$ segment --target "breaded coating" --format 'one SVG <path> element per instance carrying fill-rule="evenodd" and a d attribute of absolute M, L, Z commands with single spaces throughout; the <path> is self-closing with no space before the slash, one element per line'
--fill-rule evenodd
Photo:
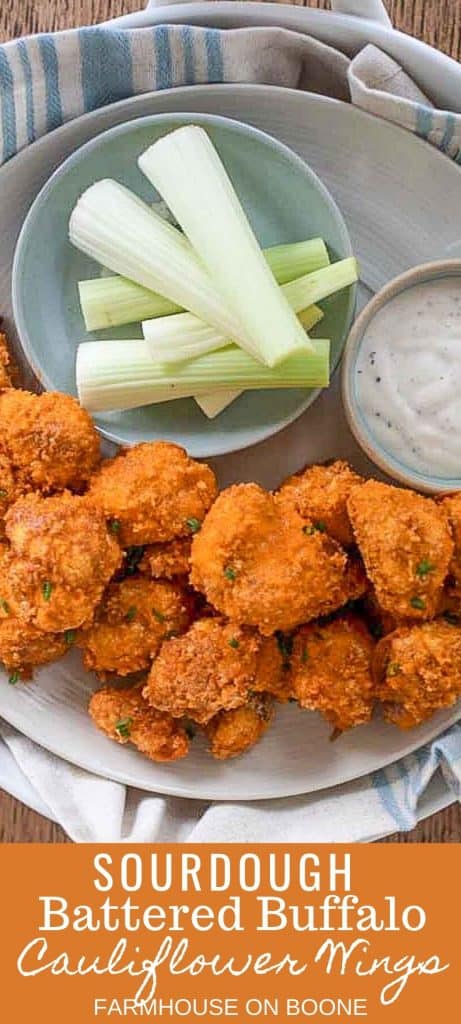
<path fill-rule="evenodd" d="M 201 724 L 205 724 L 221 710 L 230 710 L 247 703 L 250 692 L 262 688 L 262 681 L 266 682 L 267 661 L 260 667 L 260 653 L 263 641 L 256 631 L 240 627 L 236 624 L 210 618 L 196 621 L 185 635 L 165 642 L 153 664 L 143 694 L 152 706 L 178 717 L 186 716 Z"/>
<path fill-rule="evenodd" d="M 91 481 L 90 494 L 117 530 L 122 546 L 151 544 L 171 541 L 177 537 L 190 536 L 199 529 L 205 515 L 214 500 L 217 490 L 215 476 L 210 468 L 191 459 L 181 447 L 167 442 L 153 442 L 138 445 L 120 452 L 112 459 L 105 461 Z"/>
<path fill-rule="evenodd" d="M 354 537 L 347 510 L 347 500 L 353 487 L 363 483 L 362 478 L 344 461 L 336 461 L 329 464 L 312 466 L 288 478 L 276 493 L 277 500 L 281 502 L 284 507 L 294 509 L 305 520 L 324 530 L 342 545 L 349 547 L 354 543 Z"/>
<path fill-rule="evenodd" d="M 167 762 L 179 760 L 187 755 L 189 750 L 189 742 L 187 734 L 182 725 L 167 714 L 154 710 L 144 700 L 138 687 L 119 689 L 112 687 L 107 687 L 93 694 L 89 706 L 89 713 L 97 727 L 111 739 L 121 744 L 131 743 L 142 753 L 154 762 Z"/>
<path fill-rule="evenodd" d="M 12 547 L 3 563 L 3 595 L 20 618 L 42 631 L 53 633 L 77 628 L 91 620 L 105 588 L 121 563 L 122 553 L 116 541 L 109 533 L 103 514 L 92 506 L 86 498 L 63 492 L 60 496 L 46 497 L 36 494 L 30 494 L 18 500 L 6 514 L 6 534 Z"/>
<path fill-rule="evenodd" d="M 374 645 L 372 638 L 362 620 L 355 614 L 345 614 L 325 624 L 314 623 L 301 627 L 294 636 L 291 660 L 291 676 L 293 693 L 301 708 L 319 711 L 337 730 L 342 731 L 369 721 L 373 711 L 373 683 L 371 671 L 371 661 Z"/>
<path fill-rule="evenodd" d="M 194 537 L 191 555 L 191 582 L 217 610 L 233 621 L 258 627 L 263 635 L 270 635 L 279 630 L 288 631 L 300 624 L 341 607 L 350 599 L 350 580 L 347 576 L 347 556 L 338 544 L 312 524 L 306 524 L 296 512 L 282 507 L 273 496 L 255 484 L 239 484 L 231 487 L 221 493 L 204 521 L 201 531 Z"/>
<path fill-rule="evenodd" d="M 4 519 L 9 507 L 14 503 L 18 495 L 12 467 L 9 458 L 0 451 L 0 539 L 4 538 Z"/>
<path fill-rule="evenodd" d="M 453 584 L 459 590 L 461 595 L 461 492 L 446 497 L 441 503 L 442 508 L 444 509 L 448 516 L 454 540 L 454 549 L 452 559 L 449 568 L 450 575 L 453 577 Z"/>
<path fill-rule="evenodd" d="M 375 650 L 373 665 L 377 696 L 383 702 L 385 718 L 404 730 L 413 727 L 428 719 L 439 709 L 453 705 L 461 695 L 461 629 L 440 618 L 430 622 L 401 627 L 380 641 Z"/>
<path fill-rule="evenodd" d="M 139 570 L 155 579 L 172 579 L 176 577 L 188 577 L 190 567 L 191 537 L 179 537 L 167 543 L 149 545 L 146 549 L 139 565 Z"/>
<path fill-rule="evenodd" d="M 38 490 L 47 494 L 68 489 L 81 491 L 100 460 L 100 444 L 99 437 L 91 417 L 71 395 L 49 392 L 37 395 L 21 390 L 9 390 L 0 394 L 0 447 L 9 456 L 19 491 Z"/>
<path fill-rule="evenodd" d="M 272 696 L 279 703 L 287 703 L 292 697 L 291 683 L 289 670 L 289 656 L 291 641 L 290 634 L 279 633 L 275 636 L 264 637 L 261 642 L 258 665 L 258 674 L 253 689 L 258 694 L 265 693 Z"/>
<path fill-rule="evenodd" d="M 30 679 L 36 667 L 59 659 L 66 654 L 72 642 L 72 638 L 64 634 L 42 633 L 34 627 L 22 621 L 5 610 L 5 603 L 4 598 L 0 610 L 0 660 L 10 673 L 10 682 L 14 683 L 21 679 Z"/>
<path fill-rule="evenodd" d="M 398 620 L 407 619 L 428 619 L 435 615 L 443 586 L 453 554 L 453 544 L 446 511 L 433 500 L 416 493 L 371 480 L 352 490 L 348 503 L 348 509 L 354 532 L 369 577 L 374 587 L 379 606 Z"/>
<path fill-rule="evenodd" d="M 274 705 L 272 699 L 268 694 L 252 694 L 247 704 L 237 709 L 221 712 L 210 721 L 205 729 L 210 742 L 210 752 L 215 759 L 224 760 L 236 757 L 246 752 L 259 741 L 270 726 L 274 713 Z"/>
<path fill-rule="evenodd" d="M 0 390 L 8 389 L 13 387 L 13 379 L 15 372 L 15 368 L 10 357 L 6 335 L 0 331 Z"/>
<path fill-rule="evenodd" d="M 84 665 L 89 670 L 94 670 L 103 681 L 110 673 L 122 676 L 148 669 L 166 637 L 183 633 L 191 622 L 192 606 L 191 600 L 179 586 L 167 581 L 153 581 L 143 577 L 130 577 L 121 582 L 110 584 L 97 611 L 94 624 L 84 633 L 79 642 L 84 652 Z"/>

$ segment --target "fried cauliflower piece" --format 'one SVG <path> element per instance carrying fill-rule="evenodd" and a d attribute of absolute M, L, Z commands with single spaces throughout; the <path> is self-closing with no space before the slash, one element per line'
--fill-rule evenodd
<path fill-rule="evenodd" d="M 9 390 L 0 394 L 0 447 L 10 460 L 19 491 L 40 490 L 44 495 L 67 489 L 81 491 L 100 460 L 100 443 L 98 434 L 91 418 L 73 396 L 49 392 L 37 395 L 21 390 Z"/>
<path fill-rule="evenodd" d="M 454 540 L 454 547 L 453 556 L 449 568 L 450 574 L 453 578 L 454 588 L 459 589 L 461 598 L 461 492 L 446 497 L 440 504 L 448 516 Z"/>
<path fill-rule="evenodd" d="M 132 577 L 118 583 L 110 584 L 97 611 L 94 623 L 78 642 L 83 649 L 85 667 L 96 672 L 99 678 L 103 680 L 111 674 L 122 676 L 148 669 L 166 636 L 183 633 L 191 621 L 192 607 L 191 600 L 179 586 L 167 581 L 158 582 L 142 577 Z"/>
<path fill-rule="evenodd" d="M 423 497 L 417 493 L 371 480 L 353 489 L 348 500 L 348 509 L 354 532 L 369 577 L 375 589 L 378 602 L 382 609 L 397 619 L 428 619 L 435 615 L 453 552 L 453 544 L 446 511 L 432 499 Z"/>
<path fill-rule="evenodd" d="M 288 478 L 276 493 L 276 497 L 283 507 L 294 510 L 305 520 L 327 533 L 345 547 L 350 547 L 355 541 L 347 510 L 347 500 L 353 487 L 362 484 L 362 478 L 344 461 L 336 461 L 329 464 L 312 466 Z"/>
<path fill-rule="evenodd" d="M 36 667 L 58 660 L 66 654 L 71 642 L 70 638 L 64 634 L 42 633 L 37 629 L 5 611 L 4 604 L 0 611 L 0 660 L 10 673 L 10 682 L 14 683 L 21 679 L 30 679 Z"/>
<path fill-rule="evenodd" d="M 86 498 L 63 492 L 60 496 L 46 497 L 33 493 L 19 499 L 6 515 L 6 531 L 11 547 L 3 562 L 3 587 L 8 593 L 3 595 L 17 616 L 43 632 L 54 633 L 80 627 L 90 620 L 107 584 L 121 563 L 122 554 L 116 540 L 109 534 L 103 514 L 92 506 Z"/>
<path fill-rule="evenodd" d="M 383 702 L 385 719 L 405 729 L 416 726 L 429 718 L 440 709 L 453 705 L 461 695 L 461 629 L 440 619 L 429 622 L 401 627 L 381 640 L 375 650 L 373 665 L 377 696 Z"/>
<path fill-rule="evenodd" d="M 0 331 L 0 391 L 8 389 L 13 387 L 13 378 L 15 374 L 15 368 L 10 356 L 6 335 Z"/>
<path fill-rule="evenodd" d="M 190 567 L 191 537 L 179 537 L 167 543 L 149 545 L 146 549 L 139 565 L 140 572 L 144 573 L 155 579 L 172 579 L 176 577 L 188 577 Z"/>
<path fill-rule="evenodd" d="M 257 627 L 263 635 L 270 635 L 279 630 L 288 631 L 300 624 L 341 607 L 351 598 L 351 581 L 348 575 L 348 561 L 345 552 L 328 536 L 303 520 L 296 512 L 282 507 L 273 496 L 255 484 L 239 484 L 231 487 L 221 493 L 208 514 L 199 533 L 194 537 L 191 555 L 191 582 L 219 612 L 234 621 Z"/>
<path fill-rule="evenodd" d="M 102 509 L 117 531 L 122 546 L 155 544 L 173 540 L 177 537 L 190 536 L 199 528 L 218 491 L 215 476 L 210 468 L 191 459 L 181 447 L 167 442 L 153 442 L 141 444 L 120 452 L 112 459 L 105 461 L 91 481 L 90 492 L 92 498 Z"/>
<path fill-rule="evenodd" d="M 0 539 L 4 537 L 4 519 L 9 507 L 14 503 L 18 495 L 12 467 L 10 461 L 7 456 L 0 451 Z"/>
<path fill-rule="evenodd" d="M 96 726 L 111 739 L 122 744 L 132 743 L 137 749 L 151 760 L 157 762 L 166 762 L 175 761 L 185 757 L 189 750 L 189 742 L 187 734 L 183 726 L 169 715 L 155 710 L 145 702 L 138 687 L 121 689 L 106 687 L 93 694 L 89 706 L 89 713 Z"/>
<path fill-rule="evenodd" d="M 326 624 L 314 623 L 301 627 L 294 636 L 291 660 L 291 679 L 293 694 L 301 707 L 320 712 L 339 732 L 370 721 L 373 709 L 373 683 L 371 669 L 371 660 L 374 647 L 373 640 L 362 620 L 354 614 L 346 614 Z"/>
<path fill-rule="evenodd" d="M 259 657 L 264 640 L 254 631 L 238 625 L 211 618 L 196 621 L 182 637 L 165 642 L 153 664 L 143 694 L 151 705 L 159 710 L 168 712 L 177 718 L 186 716 L 201 724 L 205 724 L 220 711 L 234 709 L 247 703 L 250 692 L 262 688 L 266 689 L 268 666 L 266 659 L 262 665 Z"/>
<path fill-rule="evenodd" d="M 233 710 L 221 712 L 210 721 L 205 729 L 210 742 L 210 752 L 215 759 L 224 760 L 236 757 L 246 752 L 259 741 L 270 726 L 274 713 L 274 703 L 269 694 L 252 694 L 247 704 Z"/>

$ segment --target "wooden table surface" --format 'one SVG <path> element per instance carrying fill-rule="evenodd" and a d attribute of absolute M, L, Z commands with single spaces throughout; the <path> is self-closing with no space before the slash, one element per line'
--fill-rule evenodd
<path fill-rule="evenodd" d="M 137 10 L 143 6 L 143 0 L 0 0 L 0 41 L 25 34 L 90 24 Z M 461 56 L 461 0 L 389 0 L 387 6 L 396 27 L 422 39 L 460 60 Z M 0 790 L 0 842 L 68 842 L 67 838 L 60 828 L 35 813 Z M 413 842 L 461 842 L 461 806 L 457 804 L 423 822 L 412 833 L 399 835 L 384 841 Z M 312 0 L 305 5 L 302 0 L 293 0 L 301 5 L 329 8 L 328 0 Z"/>

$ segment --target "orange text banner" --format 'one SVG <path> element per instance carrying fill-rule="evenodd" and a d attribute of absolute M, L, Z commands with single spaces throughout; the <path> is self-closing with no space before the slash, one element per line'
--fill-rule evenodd
<path fill-rule="evenodd" d="M 2 1020 L 68 1024 L 140 1018 L 169 1021 L 260 1020 L 277 1022 L 369 1019 L 372 1024 L 458 1020 L 461 950 L 460 847 L 454 846 L 246 846 L 240 844 L 221 846 L 95 846 L 5 845 L 0 850 L 3 884 L 2 943 Z"/>

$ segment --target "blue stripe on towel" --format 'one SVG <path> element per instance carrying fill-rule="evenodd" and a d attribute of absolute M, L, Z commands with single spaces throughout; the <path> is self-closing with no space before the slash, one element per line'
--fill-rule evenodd
<path fill-rule="evenodd" d="M 440 148 L 443 152 L 447 152 L 449 146 L 452 140 L 455 129 L 456 124 L 455 120 L 454 115 L 450 113 L 446 115 L 446 122 L 445 131 L 440 143 Z"/>
<path fill-rule="evenodd" d="M 416 133 L 422 138 L 427 139 L 433 126 L 432 109 L 420 104 L 416 104 Z"/>
<path fill-rule="evenodd" d="M 206 38 L 205 43 L 208 71 L 208 82 L 222 82 L 224 74 L 223 63 L 223 58 L 221 44 L 221 34 L 219 30 L 209 28 L 206 32 Z"/>
<path fill-rule="evenodd" d="M 51 34 L 39 36 L 38 38 L 40 54 L 45 77 L 46 105 L 47 131 L 52 131 L 63 123 L 59 84 L 59 68 L 55 40 Z"/>
<path fill-rule="evenodd" d="M 1 110 L 3 141 L 3 162 L 15 155 L 17 147 L 16 122 L 13 76 L 9 62 L 4 49 L 0 46 L 0 84 Z"/>
<path fill-rule="evenodd" d="M 185 85 L 190 85 L 195 83 L 195 71 L 194 48 L 193 29 L 189 26 L 184 26 L 181 31 L 184 55 Z"/>
<path fill-rule="evenodd" d="M 385 770 L 381 770 L 371 774 L 370 778 L 373 786 L 379 795 L 381 802 L 386 812 L 395 822 L 397 830 L 404 831 L 408 829 L 407 820 L 394 796 L 392 785 L 388 779 Z"/>
<path fill-rule="evenodd" d="M 165 26 L 161 26 L 153 30 L 156 61 L 156 88 L 159 90 L 170 88 L 173 84 L 172 69 L 172 58 L 169 34 L 169 28 Z"/>
<path fill-rule="evenodd" d="M 27 138 L 29 143 L 33 142 L 35 138 L 34 109 L 33 92 L 33 81 L 32 70 L 26 43 L 21 38 L 17 43 L 25 84 L 26 108 L 26 122 Z"/>
<path fill-rule="evenodd" d="M 133 94 L 132 56 L 129 32 L 96 28 L 79 30 L 83 100 L 85 111 L 90 111 L 128 97 Z"/>

